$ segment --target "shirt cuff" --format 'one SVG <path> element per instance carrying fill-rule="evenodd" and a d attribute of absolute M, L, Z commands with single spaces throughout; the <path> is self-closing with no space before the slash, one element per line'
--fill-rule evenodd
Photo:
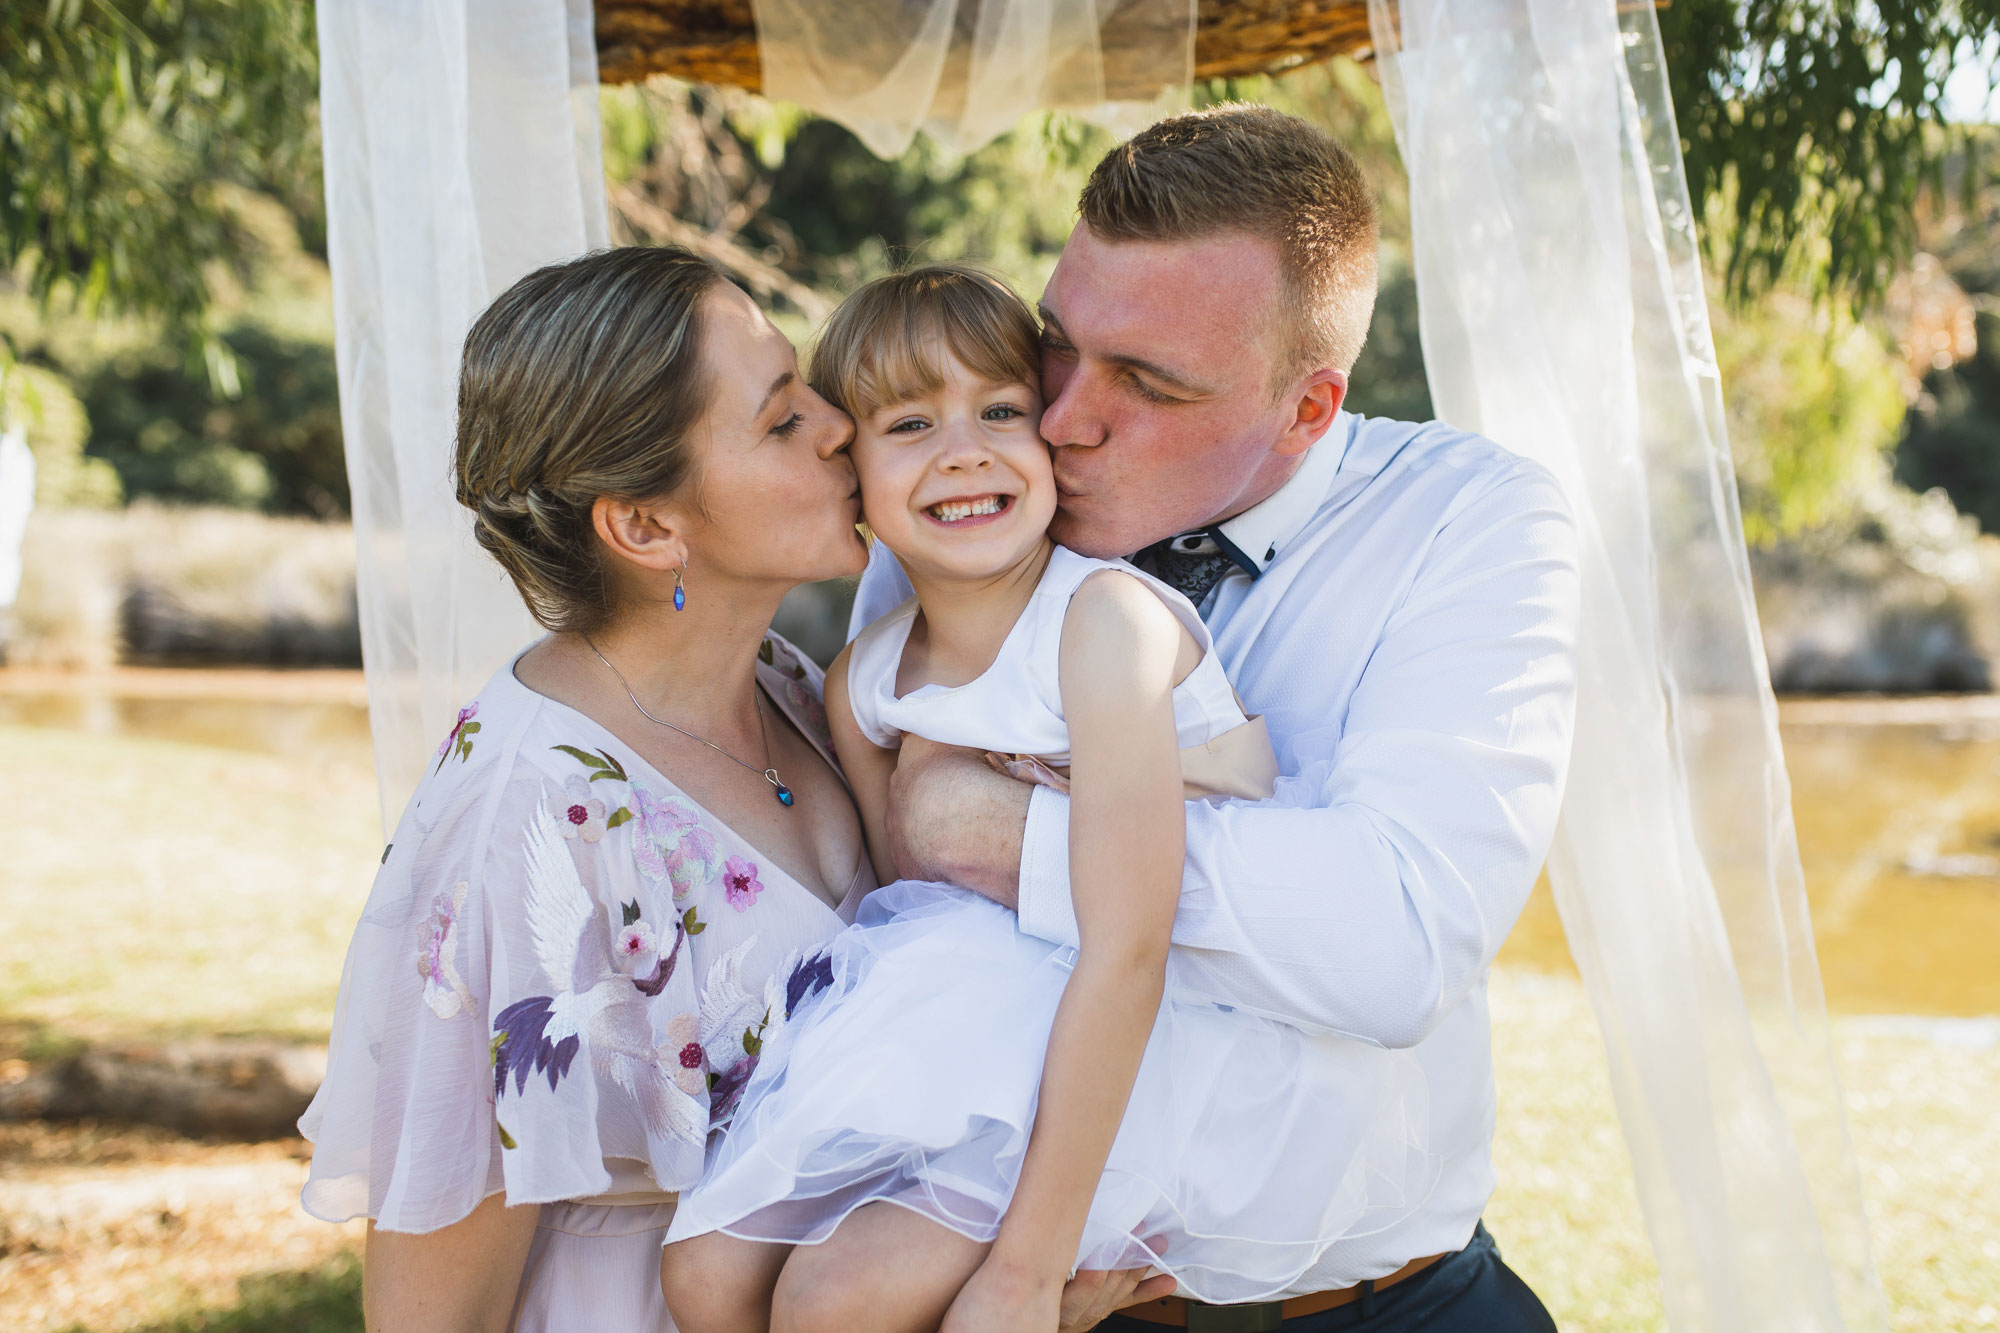
<path fill-rule="evenodd" d="M 1017 892 L 1017 914 L 1023 933 L 1057 944 L 1076 947 L 1080 940 L 1069 883 L 1069 797 L 1049 787 L 1037 785 L 1032 793 L 1021 853 L 1021 869 Z"/>

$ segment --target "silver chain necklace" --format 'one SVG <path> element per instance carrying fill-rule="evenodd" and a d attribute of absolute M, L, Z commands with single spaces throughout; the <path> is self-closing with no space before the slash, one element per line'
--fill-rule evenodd
<path fill-rule="evenodd" d="M 706 746 L 747 770 L 758 774 L 771 785 L 780 804 L 788 808 L 793 807 L 795 799 L 792 790 L 782 781 L 775 767 L 767 767 L 761 770 L 737 757 L 705 738 L 654 715 L 641 704 L 625 677 L 586 634 L 585 642 L 617 679 L 635 708 L 647 719 Z M 753 697 L 753 705 L 756 709 L 765 758 L 769 763 L 770 749 L 761 704 Z"/>

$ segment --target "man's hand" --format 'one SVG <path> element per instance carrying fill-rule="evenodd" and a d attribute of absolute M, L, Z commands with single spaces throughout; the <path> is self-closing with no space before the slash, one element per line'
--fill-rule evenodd
<path fill-rule="evenodd" d="M 1059 1333 L 1080 1333 L 1095 1326 L 1118 1309 L 1172 1295 L 1177 1285 L 1175 1278 L 1168 1274 L 1149 1275 L 1150 1269 L 1113 1271 L 1079 1271 L 1062 1291 Z"/>
<path fill-rule="evenodd" d="M 892 859 L 901 877 L 947 883 L 970 890 L 1012 910 L 1017 904 L 1021 846 L 1033 787 L 990 769 L 980 752 L 942 745 L 911 734 L 904 736 L 897 767 L 891 782 L 886 821 Z"/>

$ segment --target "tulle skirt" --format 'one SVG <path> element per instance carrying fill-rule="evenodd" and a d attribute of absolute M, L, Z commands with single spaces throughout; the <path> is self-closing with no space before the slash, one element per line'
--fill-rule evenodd
<path fill-rule="evenodd" d="M 992 1241 L 1015 1188 L 1032 1125 L 1047 1041 L 1075 952 L 1019 933 L 1013 913 L 951 886 L 901 881 L 867 898 L 856 925 L 832 941 L 832 984 L 771 1025 L 759 1065 L 697 1188 L 682 1195 L 668 1242 L 715 1230 L 763 1242 L 818 1243 L 858 1206 L 881 1201 L 909 1208 L 973 1240 Z M 1263 1299 L 1288 1289 L 1333 1243 L 1396 1224 L 1423 1202 L 1438 1174 L 1426 1147 L 1423 1073 L 1410 1053 L 1317 1035 L 1177 993 L 1170 968 L 1167 990 L 1076 1255 L 1079 1269 L 1155 1268 L 1175 1274 L 1183 1293 L 1213 1303 Z"/>

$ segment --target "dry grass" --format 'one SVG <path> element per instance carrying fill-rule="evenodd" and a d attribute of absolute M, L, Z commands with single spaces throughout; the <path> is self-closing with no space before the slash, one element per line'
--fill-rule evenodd
<path fill-rule="evenodd" d="M 372 780 L 358 739 L 239 748 L 16 725 L 0 727 L 0 769 L 14 776 L 0 824 L 9 853 L 0 888 L 0 1022 L 38 1024 L 46 1040 L 206 1032 L 325 1033 L 344 946 L 379 854 Z M 296 1212 L 300 1145 L 204 1146 L 145 1131 L 0 1127 L 0 1307 L 22 1333 L 287 1329 L 325 1333 L 355 1328 L 353 1270 L 342 1266 L 356 1229 L 326 1227 Z M 1491 988 L 1500 1112 L 1496 1152 L 1501 1185 L 1486 1215 L 1510 1262 L 1543 1294 L 1566 1330 L 1612 1333 L 1665 1327 L 1589 1003 L 1575 980 L 1516 969 L 1496 971 Z M 1896 1329 L 1909 1333 L 2000 1327 L 2000 1023 L 1974 1019 L 1921 1028 L 1882 1019 L 1835 1019 L 1876 1247 Z"/>
<path fill-rule="evenodd" d="M 124 1330 L 159 1320 L 167 1329 L 284 1329 L 291 1333 L 324 1333 L 360 1327 L 353 1255 L 359 1248 L 361 1225 L 330 1226 L 306 1217 L 296 1206 L 305 1171 L 306 1146 L 302 1141 L 224 1146 L 190 1143 L 153 1130 L 0 1125 L 0 1302 L 15 1333 L 51 1333 L 63 1329 Z"/>
<path fill-rule="evenodd" d="M 327 1030 L 344 949 L 381 848 L 372 774 L 348 747 L 321 749 L 307 743 L 283 756 L 177 742 L 0 725 L 0 770 L 9 774 L 9 797 L 0 807 L 0 835 L 8 849 L 0 896 L 0 1018 L 39 1025 L 81 1039 L 253 1033 L 321 1040 Z"/>
<path fill-rule="evenodd" d="M 1505 970 L 1494 973 L 1491 989 L 1499 1111 L 1495 1150 L 1500 1185 L 1485 1215 L 1508 1260 L 1548 1303 L 1565 1330 L 1618 1333 L 1665 1329 L 1655 1268 L 1640 1220 L 1628 1158 L 1618 1126 L 1595 1022 L 1580 984 L 1568 978 Z M 1889 1299 L 1892 1330 L 1925 1333 L 2000 1327 L 2000 1116 L 2000 1021 L 1835 1018 L 1835 1031 L 1877 1266 Z"/>

